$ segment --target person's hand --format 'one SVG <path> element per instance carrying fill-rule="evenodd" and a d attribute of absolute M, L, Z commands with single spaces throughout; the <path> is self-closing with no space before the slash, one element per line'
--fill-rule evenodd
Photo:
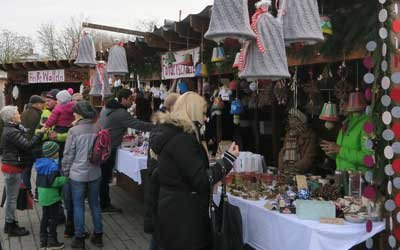
<path fill-rule="evenodd" d="M 40 133 L 44 134 L 50 129 L 44 126 L 40 129 Z"/>
<path fill-rule="evenodd" d="M 233 142 L 230 147 L 228 151 L 228 152 L 236 157 L 239 157 L 240 152 L 239 147 L 235 142 Z"/>
<path fill-rule="evenodd" d="M 49 139 L 55 141 L 57 138 L 57 133 L 54 131 L 50 131 L 48 137 L 49 135 Z"/>
<path fill-rule="evenodd" d="M 340 146 L 333 142 L 331 142 L 323 140 L 320 145 L 322 150 L 327 154 L 339 154 L 340 150 Z"/>

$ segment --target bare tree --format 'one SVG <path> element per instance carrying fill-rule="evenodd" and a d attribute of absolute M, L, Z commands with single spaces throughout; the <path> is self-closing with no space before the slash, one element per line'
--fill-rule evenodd
<path fill-rule="evenodd" d="M 32 52 L 34 47 L 33 41 L 28 37 L 23 36 L 17 33 L 6 30 L 2 30 L 0 33 L 0 63 L 9 63 L 16 62 L 29 55 L 33 53 Z"/>
<path fill-rule="evenodd" d="M 38 31 L 37 30 L 38 35 L 38 39 L 43 51 L 46 55 L 46 56 L 52 60 L 56 60 L 61 58 L 60 48 L 58 42 L 58 36 L 55 25 L 52 23 L 44 23 L 42 24 L 41 24 Z"/>
<path fill-rule="evenodd" d="M 70 21 L 65 25 L 60 34 L 57 40 L 57 41 L 59 48 L 61 54 L 64 59 L 71 59 L 77 55 L 73 54 L 77 52 L 77 50 L 80 38 L 82 31 L 82 23 L 84 19 L 83 18 L 71 17 Z"/>
<path fill-rule="evenodd" d="M 158 25 L 159 21 L 155 19 L 139 19 L 134 26 L 134 28 L 140 31 L 147 32 L 152 32 L 157 25 Z"/>

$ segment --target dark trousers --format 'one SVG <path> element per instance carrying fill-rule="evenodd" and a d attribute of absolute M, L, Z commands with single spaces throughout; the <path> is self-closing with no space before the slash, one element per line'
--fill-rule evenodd
<path fill-rule="evenodd" d="M 57 221 L 60 208 L 60 202 L 58 202 L 54 204 L 49 206 L 45 206 L 42 208 L 43 212 L 42 213 L 42 217 L 40 225 L 40 240 L 46 242 L 49 240 L 47 239 L 57 240 Z"/>
<path fill-rule="evenodd" d="M 112 149 L 110 157 L 107 160 L 101 167 L 102 173 L 102 177 L 100 187 L 100 204 L 102 209 L 109 207 L 111 204 L 110 196 L 109 191 L 109 185 L 112 181 L 114 165 L 115 165 L 117 149 Z"/>
<path fill-rule="evenodd" d="M 22 180 L 27 190 L 30 192 L 32 191 L 31 176 L 33 163 L 29 163 L 24 169 L 22 173 Z"/>
<path fill-rule="evenodd" d="M 154 236 L 153 235 L 150 241 L 149 250 L 160 250 L 158 246 L 158 245 L 157 241 L 156 241 Z"/>

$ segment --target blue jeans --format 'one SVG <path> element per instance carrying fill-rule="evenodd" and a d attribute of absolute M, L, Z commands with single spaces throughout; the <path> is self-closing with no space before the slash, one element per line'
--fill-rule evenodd
<path fill-rule="evenodd" d="M 71 187 L 71 183 L 69 181 L 68 183 L 64 185 L 63 189 L 64 193 L 64 204 L 65 208 L 67 211 L 67 222 L 73 222 L 73 211 L 74 209 L 73 204 L 73 200 Z"/>
<path fill-rule="evenodd" d="M 88 196 L 89 206 L 91 210 L 92 219 L 94 228 L 94 233 L 99 234 L 103 233 L 103 229 L 101 211 L 99 197 L 99 193 L 101 178 L 91 182 L 79 182 L 71 180 L 70 181 L 72 192 L 74 211 L 75 238 L 84 238 L 85 234 L 85 203 L 84 205 L 85 197 L 85 193 Z"/>

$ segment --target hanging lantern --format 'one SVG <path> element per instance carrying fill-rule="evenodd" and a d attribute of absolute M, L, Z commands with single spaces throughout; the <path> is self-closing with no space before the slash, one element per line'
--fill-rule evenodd
<path fill-rule="evenodd" d="M 122 42 L 117 42 L 117 44 L 112 47 L 109 51 L 108 61 L 107 68 L 107 72 L 108 74 L 119 75 L 125 75 L 129 73 L 128 69 L 127 62 L 126 52 Z"/>
<path fill-rule="evenodd" d="M 78 53 L 77 57 L 75 61 L 75 64 L 82 67 L 88 66 L 90 67 L 94 67 L 97 65 L 96 58 L 96 52 L 93 40 L 91 38 L 87 32 L 83 32 L 79 44 Z"/>
<path fill-rule="evenodd" d="M 175 56 L 173 52 L 169 51 L 170 52 L 167 52 L 165 60 L 166 64 L 170 66 L 173 65 L 174 62 L 175 64 L 176 60 Z"/>
<path fill-rule="evenodd" d="M 219 46 L 213 49 L 213 52 L 211 62 L 214 63 L 219 63 L 225 61 L 225 53 L 223 48 Z"/>
<path fill-rule="evenodd" d="M 324 35 L 332 35 L 333 33 L 331 21 L 329 17 L 327 16 L 322 16 L 320 17 L 321 21 L 321 28 Z"/>
<path fill-rule="evenodd" d="M 195 65 L 193 63 L 193 58 L 192 54 L 186 54 L 185 53 L 183 62 L 181 62 L 181 65 L 187 66 L 191 66 Z"/>
<path fill-rule="evenodd" d="M 366 107 L 366 102 L 363 93 L 356 91 L 358 92 L 354 92 L 350 93 L 349 97 L 349 101 L 346 110 L 349 112 L 362 112 L 364 111 Z"/>
<path fill-rule="evenodd" d="M 239 68 L 240 62 L 240 55 L 241 53 L 240 52 L 236 54 L 233 66 L 231 67 L 234 68 Z"/>
<path fill-rule="evenodd" d="M 226 38 L 234 38 L 243 41 L 253 39 L 255 39 L 256 35 L 251 28 L 249 20 L 250 20 L 249 15 L 248 4 L 248 0 L 215 0 L 213 5 L 210 23 L 208 31 L 206 32 L 204 36 L 206 39 L 213 40 L 218 43 L 223 41 Z"/>

